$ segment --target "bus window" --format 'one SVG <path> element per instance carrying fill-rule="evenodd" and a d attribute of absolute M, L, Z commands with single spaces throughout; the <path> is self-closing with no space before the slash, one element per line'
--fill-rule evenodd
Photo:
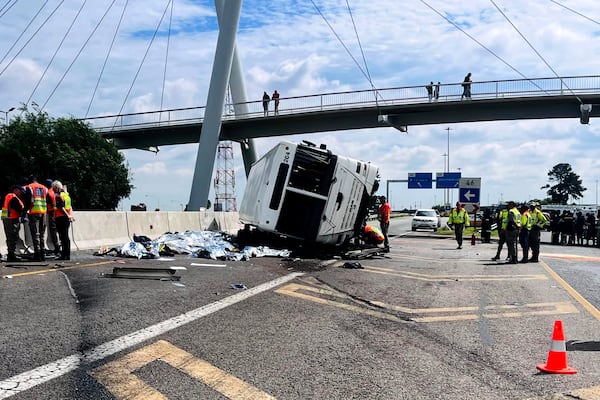
<path fill-rule="evenodd" d="M 303 146 L 298 146 L 296 152 L 293 163 L 288 185 L 294 188 L 322 195 L 327 195 L 331 184 L 332 176 L 334 170 L 336 157 L 318 150 Z"/>

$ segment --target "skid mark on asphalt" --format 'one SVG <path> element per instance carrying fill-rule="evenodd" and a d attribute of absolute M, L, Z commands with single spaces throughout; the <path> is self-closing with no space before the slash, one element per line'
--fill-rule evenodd
<path fill-rule="evenodd" d="M 393 269 L 369 266 L 364 266 L 364 269 L 358 270 L 364 272 L 381 274 L 397 276 L 411 279 L 427 281 L 495 281 L 518 280 L 548 280 L 547 276 L 543 274 L 506 275 L 475 275 L 471 274 L 467 275 L 436 275 L 417 273 L 405 271 L 400 271 Z"/>
<path fill-rule="evenodd" d="M 387 310 L 400 312 L 408 316 L 410 321 L 423 323 L 474 320 L 482 318 L 496 319 L 501 318 L 515 318 L 527 316 L 534 316 L 578 313 L 577 309 L 572 303 L 564 302 L 533 303 L 520 305 L 493 305 L 482 308 L 476 307 L 461 307 L 417 309 L 391 305 L 376 301 L 371 301 L 370 304 Z M 341 300 L 352 300 L 351 297 L 339 292 L 300 284 L 292 283 L 276 289 L 277 293 L 347 310 L 398 322 L 407 322 L 406 320 L 385 312 L 342 302 Z M 422 314 L 440 314 L 423 316 Z"/>
<path fill-rule="evenodd" d="M 237 378 L 203 360 L 196 358 L 191 354 L 162 339 L 152 344 L 88 372 L 119 399 L 160 400 L 168 400 L 166 396 L 137 377 L 134 372 L 155 361 L 161 361 L 200 381 L 229 399 L 240 400 L 272 400 L 276 398 Z"/>

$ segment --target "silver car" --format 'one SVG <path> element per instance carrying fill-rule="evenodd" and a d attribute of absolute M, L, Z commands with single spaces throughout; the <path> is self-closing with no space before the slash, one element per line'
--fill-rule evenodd
<path fill-rule="evenodd" d="M 441 227 L 441 217 L 438 211 L 434 209 L 418 209 L 415 213 L 412 220 L 412 231 L 416 231 L 418 229 L 431 229 L 435 232 L 439 228 Z"/>

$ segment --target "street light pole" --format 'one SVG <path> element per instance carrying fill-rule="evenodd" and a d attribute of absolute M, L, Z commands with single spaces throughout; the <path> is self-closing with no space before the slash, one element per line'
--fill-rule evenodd
<path fill-rule="evenodd" d="M 8 114 L 14 110 L 15 110 L 15 107 L 11 107 L 6 111 L 4 111 L 0 110 L 0 113 L 4 113 L 5 118 L 4 119 L 4 124 L 7 125 L 8 125 Z"/>

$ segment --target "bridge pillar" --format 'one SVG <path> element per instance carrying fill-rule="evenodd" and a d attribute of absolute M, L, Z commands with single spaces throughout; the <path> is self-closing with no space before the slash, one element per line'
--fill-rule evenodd
<path fill-rule="evenodd" d="M 228 81 L 231 74 L 236 37 L 241 9 L 242 0 L 221 0 L 218 5 L 216 0 L 216 8 L 223 7 L 224 17 L 219 24 L 219 32 L 207 100 L 204 119 L 202 127 L 191 190 L 190 198 L 186 209 L 190 211 L 196 211 L 207 205 L 211 181 L 219 139 L 222 115 Z"/>

